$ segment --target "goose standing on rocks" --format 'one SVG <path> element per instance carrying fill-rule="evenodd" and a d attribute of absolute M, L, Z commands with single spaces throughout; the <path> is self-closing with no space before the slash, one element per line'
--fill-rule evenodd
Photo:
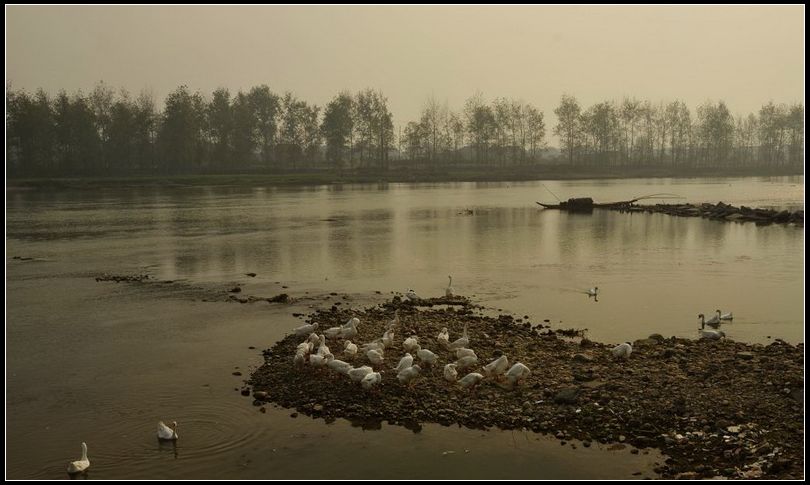
<path fill-rule="evenodd" d="M 406 339 L 403 343 L 403 347 L 405 351 L 411 353 L 415 353 L 415 352 L 419 346 L 418 341 L 418 336 L 412 335 Z"/>
<path fill-rule="evenodd" d="M 381 383 L 381 372 L 373 372 L 368 374 L 361 380 L 361 384 L 364 389 L 369 390 L 373 387 Z"/>
<path fill-rule="evenodd" d="M 427 349 L 423 349 L 417 345 L 417 351 L 416 353 L 421 362 L 428 365 L 432 367 L 438 360 L 438 356 L 431 351 Z"/>
<path fill-rule="evenodd" d="M 502 374 L 506 371 L 509 366 L 508 359 L 505 354 L 483 367 L 484 373 L 487 377 L 497 376 Z"/>
<path fill-rule="evenodd" d="M 413 301 L 417 301 L 421 299 L 416 295 L 416 294 L 413 289 L 411 289 L 409 288 L 406 294 L 406 296 L 409 300 Z"/>
<path fill-rule="evenodd" d="M 352 365 L 344 361 L 334 359 L 334 356 L 332 354 L 328 354 L 326 357 L 327 366 L 331 369 L 335 371 L 340 374 L 347 375 L 348 377 L 348 372 L 352 369 Z"/>
<path fill-rule="evenodd" d="M 348 371 L 348 374 L 351 380 L 355 382 L 361 382 L 364 377 L 368 374 L 374 372 L 372 367 L 367 366 L 363 366 L 358 368 L 353 368 Z"/>
<path fill-rule="evenodd" d="M 393 328 L 389 328 L 384 334 L 381 340 L 384 347 L 389 347 L 393 346 L 393 343 L 395 335 L 395 331 Z"/>
<path fill-rule="evenodd" d="M 410 353 L 406 353 L 406 355 L 401 358 L 396 368 L 395 369 L 398 373 L 407 368 L 413 366 L 413 357 Z"/>
<path fill-rule="evenodd" d="M 82 455 L 80 459 L 72 462 L 68 464 L 67 471 L 70 474 L 76 474 L 86 472 L 90 465 L 89 457 L 88 459 L 87 454 L 87 446 L 85 442 L 81 442 L 82 451 Z"/>
<path fill-rule="evenodd" d="M 623 343 L 618 345 L 611 350 L 612 354 L 614 358 L 621 358 L 628 359 L 632 352 L 632 344 L 628 342 Z"/>
<path fill-rule="evenodd" d="M 303 336 L 313 332 L 318 328 L 319 324 L 317 322 L 312 324 L 308 324 L 294 328 L 294 332 L 296 336 Z"/>
<path fill-rule="evenodd" d="M 464 389 L 472 388 L 479 384 L 483 380 L 484 376 L 479 373 L 469 373 L 458 381 L 459 385 Z"/>
<path fill-rule="evenodd" d="M 438 342 L 443 348 L 448 349 L 449 347 L 449 333 L 447 328 L 443 327 L 441 332 L 438 334 L 437 339 Z"/>
<path fill-rule="evenodd" d="M 421 367 L 418 365 L 414 365 L 398 372 L 397 378 L 400 382 L 404 384 L 408 384 L 412 387 L 414 381 L 416 377 L 418 377 L 421 372 Z"/>
<path fill-rule="evenodd" d="M 382 350 L 370 350 L 366 352 L 366 356 L 373 365 L 382 365 L 384 361 L 384 355 Z"/>
<path fill-rule="evenodd" d="M 464 348 L 468 346 L 470 342 L 467 331 L 468 331 L 468 326 L 466 322 L 464 325 L 462 337 L 458 339 L 451 343 L 450 343 L 449 347 L 451 350 L 455 349 Z"/>
<path fill-rule="evenodd" d="M 521 379 L 527 378 L 531 373 L 530 369 L 525 365 L 519 362 L 513 365 L 505 374 L 506 378 L 513 384 L 519 384 Z"/>
<path fill-rule="evenodd" d="M 178 440 L 177 429 L 177 422 L 175 421 L 172 422 L 172 427 L 167 426 L 163 421 L 159 421 L 158 425 L 157 433 L 158 439 L 163 440 Z"/>
<path fill-rule="evenodd" d="M 444 379 L 449 382 L 453 383 L 457 381 L 458 375 L 456 368 L 456 363 L 451 363 L 446 365 L 445 365 L 443 373 Z"/>
<path fill-rule="evenodd" d="M 358 349 L 357 345 L 353 343 L 349 340 L 346 340 L 344 344 L 344 354 L 351 356 L 355 356 L 357 353 Z"/>
<path fill-rule="evenodd" d="M 449 284 L 446 290 L 445 294 L 447 298 L 451 298 L 455 297 L 455 292 L 453 287 L 452 286 L 452 276 L 448 276 L 449 280 Z"/>

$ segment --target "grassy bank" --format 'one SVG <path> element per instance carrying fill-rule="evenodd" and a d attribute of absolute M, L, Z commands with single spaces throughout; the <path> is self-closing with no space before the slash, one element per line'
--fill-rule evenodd
<path fill-rule="evenodd" d="M 542 166 L 538 167 L 517 168 L 417 170 L 331 172 L 327 171 L 287 173 L 176 175 L 133 177 L 28 178 L 11 178 L 6 181 L 6 188 L 11 190 L 44 188 L 51 189 L 86 189 L 132 187 L 169 187 L 246 185 L 251 186 L 302 186 L 357 183 L 411 183 L 434 182 L 466 182 L 556 180 L 640 178 L 685 178 L 708 177 L 765 176 L 803 175 L 802 169 L 782 169 L 778 170 L 756 169 L 694 169 L 687 172 L 665 168 L 643 168 L 618 170 L 601 168 L 558 166 Z"/>

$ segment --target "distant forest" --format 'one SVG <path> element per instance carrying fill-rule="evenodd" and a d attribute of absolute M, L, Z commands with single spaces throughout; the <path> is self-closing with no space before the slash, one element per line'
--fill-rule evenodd
<path fill-rule="evenodd" d="M 552 131 L 561 140 L 559 150 L 547 148 L 544 113 L 528 103 L 499 97 L 488 103 L 479 92 L 469 98 L 459 112 L 431 98 L 425 103 L 420 118 L 395 131 L 387 99 L 381 91 L 340 92 L 323 108 L 289 94 L 275 94 L 265 84 L 234 95 L 222 87 L 207 97 L 182 85 L 167 96 L 162 111 L 147 91 L 134 97 L 125 90 L 116 91 L 101 82 L 88 94 L 59 92 L 54 98 L 42 89 L 33 94 L 7 86 L 6 111 L 6 168 L 8 177 L 60 177 L 285 172 L 331 170 L 387 171 L 405 168 L 427 170 L 524 167 L 545 164 L 614 168 L 669 167 L 688 173 L 692 168 L 751 168 L 780 169 L 803 167 L 804 104 L 764 104 L 758 113 L 734 117 L 723 101 L 702 103 L 693 113 L 681 100 L 658 104 L 633 98 L 602 102 L 584 109 L 574 96 L 563 95 L 554 111 L 558 120 Z"/>

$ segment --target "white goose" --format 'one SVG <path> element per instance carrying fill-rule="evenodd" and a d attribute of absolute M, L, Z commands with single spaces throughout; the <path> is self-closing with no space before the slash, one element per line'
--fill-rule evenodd
<path fill-rule="evenodd" d="M 344 344 L 344 354 L 351 356 L 355 356 L 358 352 L 358 348 L 356 344 L 352 343 L 350 340 L 346 340 Z"/>
<path fill-rule="evenodd" d="M 401 383 L 406 384 L 411 384 L 417 376 L 418 377 L 421 372 L 421 367 L 418 365 L 414 365 L 398 372 L 397 378 Z"/>
<path fill-rule="evenodd" d="M 510 382 L 519 384 L 519 381 L 528 377 L 531 373 L 530 369 L 525 365 L 519 362 L 513 365 L 505 374 L 506 377 Z"/>
<path fill-rule="evenodd" d="M 416 294 L 413 289 L 411 289 L 409 288 L 406 294 L 406 296 L 409 300 L 413 301 L 417 301 L 421 299 L 416 295 Z"/>
<path fill-rule="evenodd" d="M 717 326 L 720 322 L 719 314 L 715 314 L 711 319 L 707 320 L 705 320 L 705 316 L 703 314 L 699 314 L 699 318 L 701 319 L 703 325 L 704 324 L 713 325 Z"/>
<path fill-rule="evenodd" d="M 331 369 L 340 374 L 348 375 L 348 371 L 352 369 L 352 365 L 344 361 L 339 360 L 335 359 L 331 353 L 326 356 L 327 366 Z"/>
<path fill-rule="evenodd" d="M 163 421 L 159 421 L 157 428 L 157 433 L 158 439 L 163 440 L 178 440 L 177 429 L 177 422 L 175 421 L 172 422 L 172 427 L 167 426 Z"/>
<path fill-rule="evenodd" d="M 459 385 L 464 389 L 471 388 L 479 384 L 484 377 L 481 373 L 470 373 L 458 381 Z"/>
<path fill-rule="evenodd" d="M 348 324 L 343 326 L 340 331 L 339 336 L 343 338 L 351 338 L 356 337 L 358 333 L 355 321 L 360 321 L 356 318 L 353 318 Z"/>
<path fill-rule="evenodd" d="M 355 382 L 361 382 L 364 377 L 368 374 L 374 372 L 372 367 L 367 366 L 363 366 L 358 368 L 353 368 L 348 371 L 348 374 L 351 380 Z"/>
<path fill-rule="evenodd" d="M 403 347 L 406 352 L 413 353 L 416 351 L 419 346 L 418 341 L 418 336 L 412 335 L 406 339 L 403 343 Z"/>
<path fill-rule="evenodd" d="M 457 368 L 463 370 L 475 366 L 478 362 L 477 356 L 473 355 L 468 355 L 458 359 L 455 364 L 456 364 Z"/>
<path fill-rule="evenodd" d="M 452 276 L 448 276 L 449 280 L 449 284 L 445 292 L 446 297 L 451 298 L 455 297 L 455 292 L 453 287 L 452 286 Z"/>
<path fill-rule="evenodd" d="M 373 365 L 382 365 L 384 361 L 384 355 L 382 350 L 370 350 L 366 352 L 366 356 Z"/>
<path fill-rule="evenodd" d="M 720 320 L 733 320 L 733 316 L 732 312 L 726 313 L 727 314 L 722 314 L 721 310 L 717 309 L 716 311 Z"/>
<path fill-rule="evenodd" d="M 310 333 L 316 331 L 319 325 L 317 322 L 312 324 L 308 324 L 295 328 L 294 331 L 296 336 L 303 336 Z"/>
<path fill-rule="evenodd" d="M 369 390 L 374 386 L 381 383 L 381 372 L 373 372 L 368 374 L 361 380 L 361 384 L 364 389 Z"/>
<path fill-rule="evenodd" d="M 588 290 L 587 293 L 590 296 L 597 296 L 598 292 L 598 287 L 595 287 Z"/>
<path fill-rule="evenodd" d="M 316 346 L 320 345 L 321 340 L 319 336 L 315 333 L 311 333 L 308 338 L 307 340 L 310 345 L 310 347 L 309 351 L 311 352 Z"/>
<path fill-rule="evenodd" d="M 384 334 L 382 338 L 382 343 L 384 347 L 391 347 L 393 344 L 395 333 L 396 332 L 392 329 L 394 328 L 389 328 Z"/>
<path fill-rule="evenodd" d="M 370 343 L 362 344 L 360 350 L 365 353 L 371 350 L 378 350 L 383 351 L 385 347 L 380 338 Z"/>
<path fill-rule="evenodd" d="M 343 327 L 332 327 L 325 330 L 324 334 L 326 338 L 333 339 L 337 338 L 342 335 L 343 331 Z"/>
<path fill-rule="evenodd" d="M 470 343 L 467 331 L 468 327 L 466 323 L 464 325 L 462 337 L 449 344 L 449 349 L 455 349 L 467 347 Z"/>
<path fill-rule="evenodd" d="M 701 328 L 699 329 L 700 337 L 701 339 L 714 340 L 718 340 L 725 337 L 725 333 L 723 331 L 711 330 L 705 330 L 705 322 L 703 321 L 704 315 L 700 313 L 699 318 L 701 318 Z"/>
<path fill-rule="evenodd" d="M 494 375 L 499 375 L 505 372 L 509 366 L 508 359 L 505 354 L 483 367 L 484 373 L 487 377 L 491 377 Z"/>
<path fill-rule="evenodd" d="M 333 355 L 330 353 L 323 354 L 318 353 L 316 354 L 310 354 L 309 359 L 310 364 L 314 367 L 320 368 L 326 366 L 328 356 Z"/>
<path fill-rule="evenodd" d="M 611 349 L 612 354 L 614 358 L 618 359 L 619 358 L 628 359 L 632 352 L 632 344 L 629 342 L 625 342 L 618 345 Z"/>
<path fill-rule="evenodd" d="M 396 368 L 395 369 L 398 373 L 407 368 L 412 366 L 414 358 L 410 353 L 406 353 L 406 355 L 401 358 Z"/>
<path fill-rule="evenodd" d="M 417 345 L 417 351 L 416 353 L 421 362 L 430 366 L 434 365 L 438 360 L 438 356 L 434 353 L 428 349 L 423 349 Z"/>
<path fill-rule="evenodd" d="M 353 317 L 346 322 L 342 327 L 347 329 L 351 327 L 353 328 L 360 324 L 360 320 L 356 317 Z"/>
<path fill-rule="evenodd" d="M 443 348 L 448 349 L 449 347 L 449 333 L 447 328 L 443 327 L 441 332 L 438 334 L 437 339 L 438 342 Z"/>
<path fill-rule="evenodd" d="M 456 350 L 455 354 L 457 359 L 460 359 L 467 356 L 472 356 L 477 358 L 477 356 L 474 351 L 474 350 L 466 348 L 460 348 Z"/>
<path fill-rule="evenodd" d="M 456 364 L 454 362 L 449 364 L 445 365 L 444 369 L 443 374 L 445 380 L 452 383 L 457 381 L 458 375 L 456 368 Z"/>
<path fill-rule="evenodd" d="M 80 460 L 74 461 L 68 464 L 67 471 L 70 474 L 76 474 L 85 472 L 90 466 L 90 462 L 87 456 L 87 446 L 85 442 L 82 442 L 82 455 Z"/>

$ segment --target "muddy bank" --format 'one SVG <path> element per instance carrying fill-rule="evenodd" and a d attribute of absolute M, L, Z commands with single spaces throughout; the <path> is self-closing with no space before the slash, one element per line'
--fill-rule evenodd
<path fill-rule="evenodd" d="M 609 350 L 617 343 L 605 344 L 582 339 L 562 338 L 546 326 L 507 316 L 489 317 L 480 314 L 468 301 L 442 308 L 416 306 L 396 298 L 381 305 L 351 310 L 334 307 L 311 314 L 308 322 L 319 322 L 321 330 L 345 323 L 351 317 L 359 317 L 358 336 L 351 340 L 358 344 L 380 339 L 398 307 L 401 321 L 392 346 L 384 353 L 384 363 L 373 368 L 384 371 L 381 385 L 370 391 L 329 370 L 293 366 L 293 354 L 303 337 L 288 336 L 264 352 L 266 362 L 252 374 L 244 394 L 252 395 L 256 406 L 272 402 L 300 413 L 329 420 L 341 417 L 356 421 L 386 421 L 418 430 L 420 421 L 477 428 L 496 427 L 507 429 L 525 428 L 555 436 L 561 440 L 579 439 L 588 447 L 595 441 L 623 446 L 659 448 L 670 457 L 657 471 L 664 477 L 803 478 L 803 344 L 795 346 L 779 341 L 767 346 L 725 341 L 690 340 L 658 337 L 637 341 L 628 361 L 614 361 Z M 506 353 L 510 364 L 521 361 L 533 371 L 527 380 L 515 390 L 506 390 L 486 379 L 473 393 L 449 384 L 441 377 L 444 364 L 457 360 L 435 340 L 442 327 L 448 327 L 451 341 L 459 337 L 466 322 L 469 328 L 470 346 L 479 356 L 479 367 L 458 373 L 460 377 Z M 422 346 L 439 355 L 439 364 L 425 371 L 410 389 L 398 381 L 394 369 L 404 353 L 403 340 L 416 333 Z M 342 353 L 342 340 L 327 341 L 335 357 L 356 366 L 371 365 L 365 356 L 349 357 Z"/>
<path fill-rule="evenodd" d="M 632 205 L 612 207 L 609 209 L 624 212 L 635 212 L 658 213 L 684 217 L 700 217 L 709 219 L 742 222 L 754 222 L 758 225 L 779 224 L 792 224 L 800 227 L 804 227 L 804 210 L 794 211 L 780 211 L 768 209 L 750 208 L 745 206 L 737 207 L 721 202 L 715 204 L 676 204 Z"/>
<path fill-rule="evenodd" d="M 260 302 L 289 304 L 296 300 L 290 297 L 286 292 L 270 297 L 264 296 L 242 295 L 242 287 L 240 283 L 227 285 L 209 284 L 210 285 L 192 284 L 183 280 L 159 280 L 145 273 L 131 274 L 114 274 L 104 273 L 95 277 L 95 281 L 101 283 L 110 282 L 130 284 L 134 288 L 148 292 L 156 296 L 170 298 L 178 298 L 208 302 L 224 302 L 255 303 Z"/>

